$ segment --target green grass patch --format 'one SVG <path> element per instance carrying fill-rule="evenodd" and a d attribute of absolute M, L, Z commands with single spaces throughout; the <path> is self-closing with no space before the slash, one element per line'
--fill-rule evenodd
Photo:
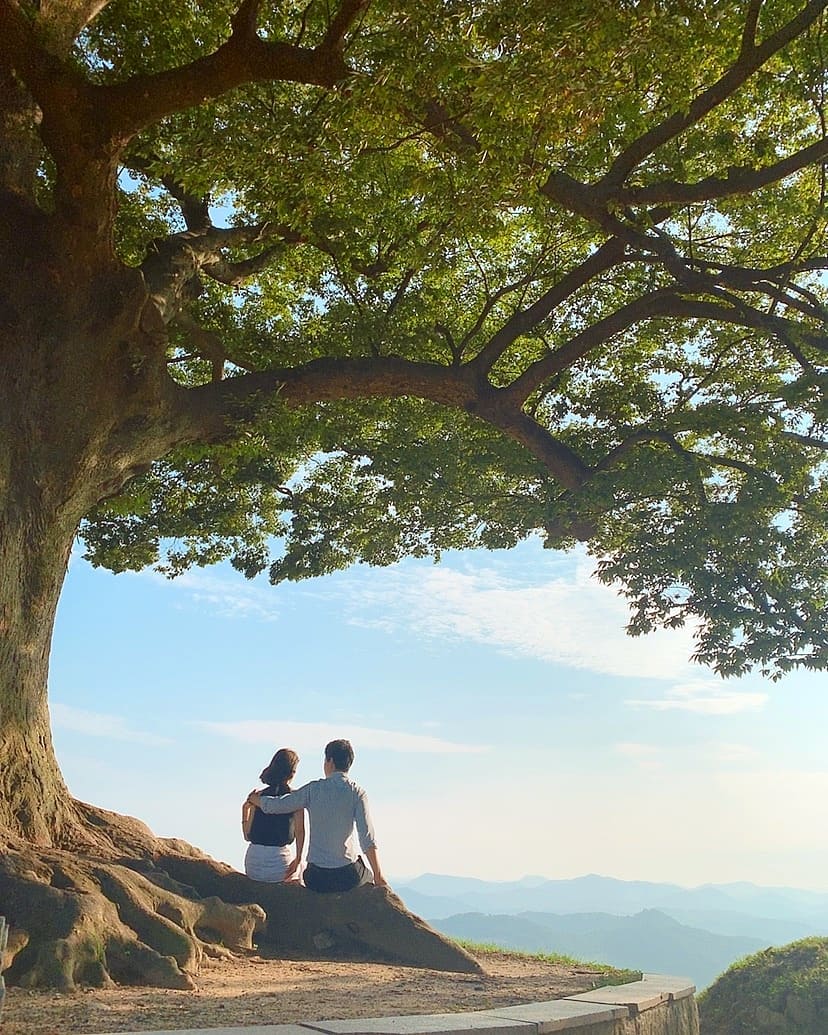
<path fill-rule="evenodd" d="M 698 997 L 701 1026 L 706 1035 L 752 1035 L 761 1030 L 771 1032 L 775 1035 L 816 1035 L 828 1031 L 828 938 L 810 937 L 785 946 L 768 948 L 735 963 Z"/>
<path fill-rule="evenodd" d="M 617 985 L 641 980 L 643 976 L 641 971 L 613 967 L 597 961 L 585 961 L 560 953 L 540 951 L 533 952 L 512 949 L 493 943 L 484 943 L 461 939 L 453 939 L 462 947 L 473 955 L 482 956 L 489 954 L 504 954 L 529 960 L 539 960 L 548 964 L 575 968 L 600 975 L 600 981 L 596 981 L 593 987 L 600 985 Z"/>

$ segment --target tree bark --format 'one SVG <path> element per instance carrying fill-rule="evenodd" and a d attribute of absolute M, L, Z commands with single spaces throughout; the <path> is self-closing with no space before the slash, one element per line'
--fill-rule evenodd
<path fill-rule="evenodd" d="M 76 268 L 66 262 L 50 233 L 49 220 L 18 198 L 6 198 L 9 221 L 0 237 L 0 828 L 39 845 L 69 845 L 86 840 L 56 761 L 51 738 L 47 697 L 49 653 L 57 605 L 77 529 L 84 514 L 102 497 L 120 488 L 152 445 L 161 423 L 158 384 L 164 358 L 152 363 L 152 336 L 140 329 L 146 294 L 134 270 Z"/>
<path fill-rule="evenodd" d="M 56 609 L 75 530 L 53 514 L 43 514 L 35 486 L 31 486 L 24 499 L 18 485 L 7 495 L 0 520 L 0 743 L 0 825 L 40 846 L 63 843 L 76 837 L 79 824 L 53 751 L 47 699 L 49 652 Z"/>

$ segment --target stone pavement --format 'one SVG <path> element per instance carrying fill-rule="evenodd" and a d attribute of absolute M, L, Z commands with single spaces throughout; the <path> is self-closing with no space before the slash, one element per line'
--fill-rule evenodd
<path fill-rule="evenodd" d="M 697 1020 L 691 1029 L 696 1013 L 692 997 L 696 989 L 689 979 L 656 975 L 645 975 L 641 981 L 615 986 L 607 986 L 562 999 L 469 1013 L 409 1015 L 358 1019 L 317 1021 L 287 1024 L 144 1032 L 140 1035 L 443 1035 L 544 1035 L 590 1027 L 589 1035 L 613 1035 L 626 1020 L 634 1021 L 643 1011 L 658 1010 L 663 1014 L 663 1024 L 659 1024 L 657 1013 L 652 1019 L 655 1023 L 648 1029 L 661 1035 L 671 1035 L 672 1031 L 698 1032 Z M 681 1013 L 681 1019 L 674 1018 L 677 1011 Z"/>

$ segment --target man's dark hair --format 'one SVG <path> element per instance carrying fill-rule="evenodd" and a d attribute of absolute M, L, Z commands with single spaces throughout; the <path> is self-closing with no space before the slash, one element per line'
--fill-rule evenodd
<path fill-rule="evenodd" d="M 354 752 L 351 743 L 345 739 L 338 739 L 328 743 L 325 748 L 325 756 L 326 760 L 331 761 L 337 771 L 348 772 L 354 760 Z"/>

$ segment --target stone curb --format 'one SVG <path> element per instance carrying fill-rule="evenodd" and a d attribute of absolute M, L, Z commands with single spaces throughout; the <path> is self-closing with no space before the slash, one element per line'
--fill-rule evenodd
<path fill-rule="evenodd" d="M 469 1013 L 406 1015 L 345 1020 L 326 1020 L 301 1023 L 201 1029 L 186 1029 L 145 1031 L 139 1035 L 314 1035 L 462 1035 L 539 1035 L 572 1030 L 591 1025 L 634 1019 L 642 1012 L 692 996 L 696 992 L 692 981 L 685 978 L 646 974 L 641 981 L 615 986 L 606 986 L 587 992 L 555 1000 Z M 135 1033 L 113 1032 L 104 1035 L 135 1035 Z"/>

